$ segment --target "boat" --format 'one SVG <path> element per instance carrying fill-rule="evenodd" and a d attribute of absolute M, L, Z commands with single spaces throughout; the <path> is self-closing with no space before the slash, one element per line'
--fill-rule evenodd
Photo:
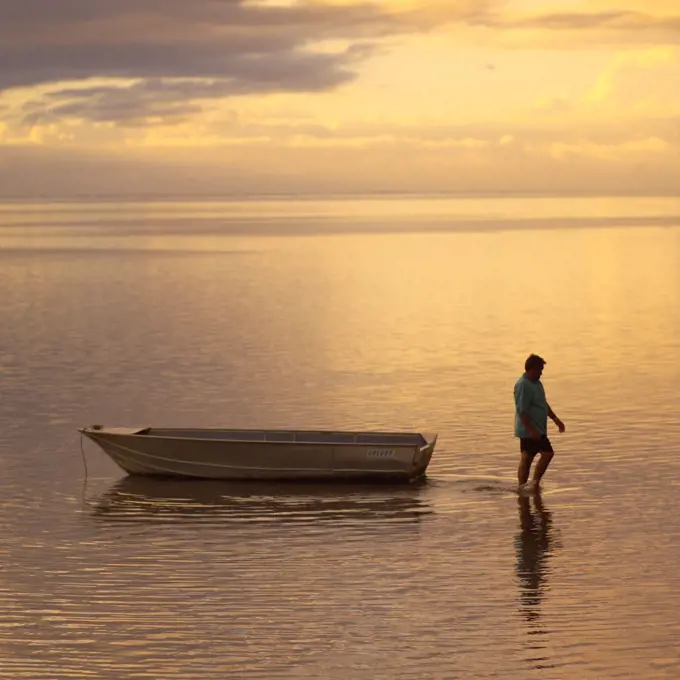
<path fill-rule="evenodd" d="M 413 432 L 221 429 L 205 428 L 105 427 L 100 424 L 77 429 L 80 433 L 95 443 L 121 468 L 130 475 L 239 480 L 335 480 L 412 482 L 424 477 L 439 435 Z"/>

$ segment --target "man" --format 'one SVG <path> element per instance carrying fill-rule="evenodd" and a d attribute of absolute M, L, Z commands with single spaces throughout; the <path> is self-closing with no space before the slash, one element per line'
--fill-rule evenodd
<path fill-rule="evenodd" d="M 534 486 L 538 489 L 541 481 L 554 455 L 553 447 L 547 435 L 547 417 L 553 420 L 561 433 L 565 431 L 564 423 L 556 416 L 547 402 L 544 388 L 540 380 L 546 360 L 532 353 L 525 362 L 525 372 L 514 386 L 515 411 L 515 436 L 520 439 L 520 463 L 518 469 L 518 481 L 521 488 L 527 483 L 532 462 L 536 455 L 540 453 L 540 459 L 535 466 L 533 478 Z"/>

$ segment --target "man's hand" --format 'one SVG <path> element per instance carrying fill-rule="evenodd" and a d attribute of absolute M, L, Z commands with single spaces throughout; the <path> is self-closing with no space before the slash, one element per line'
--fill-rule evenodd
<path fill-rule="evenodd" d="M 548 406 L 548 416 L 555 424 L 558 428 L 560 433 L 563 433 L 565 430 L 565 426 L 563 422 L 558 418 L 549 405 Z"/>

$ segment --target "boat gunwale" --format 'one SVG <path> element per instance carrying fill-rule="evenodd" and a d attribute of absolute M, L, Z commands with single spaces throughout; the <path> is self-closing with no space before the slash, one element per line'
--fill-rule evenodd
<path fill-rule="evenodd" d="M 123 437 L 190 442 L 208 442 L 279 445 L 294 445 L 359 446 L 384 446 L 404 448 L 417 448 L 421 450 L 436 444 L 438 433 L 433 433 L 431 440 L 423 432 L 354 431 L 338 432 L 337 434 L 357 435 L 412 436 L 417 435 L 424 440 L 425 444 L 413 443 L 390 443 L 346 441 L 298 441 L 294 440 L 284 441 L 269 440 L 265 438 L 260 440 L 205 437 L 188 437 L 161 435 L 152 434 L 153 429 L 186 431 L 181 428 L 163 428 L 145 427 L 131 433 L 113 432 L 103 429 L 94 430 L 87 427 L 77 429 L 80 433 L 95 439 L 99 435 L 106 435 L 112 437 Z M 292 434 L 299 432 L 319 434 L 336 434 L 333 430 L 287 430 L 253 430 L 255 431 Z M 212 432 L 211 428 L 196 428 L 192 431 L 203 432 Z M 249 430 L 235 430 L 239 432 L 245 432 Z M 150 430 L 149 434 L 143 431 Z"/>

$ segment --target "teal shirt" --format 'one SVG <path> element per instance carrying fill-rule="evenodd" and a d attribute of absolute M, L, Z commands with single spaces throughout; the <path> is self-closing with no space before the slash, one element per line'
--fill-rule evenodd
<path fill-rule="evenodd" d="M 542 434 L 547 434 L 548 405 L 543 385 L 540 380 L 533 382 L 524 373 L 514 386 L 515 414 L 515 436 L 521 438 L 530 438 L 529 433 L 520 419 L 519 415 L 523 412 L 528 414 L 534 427 Z"/>

